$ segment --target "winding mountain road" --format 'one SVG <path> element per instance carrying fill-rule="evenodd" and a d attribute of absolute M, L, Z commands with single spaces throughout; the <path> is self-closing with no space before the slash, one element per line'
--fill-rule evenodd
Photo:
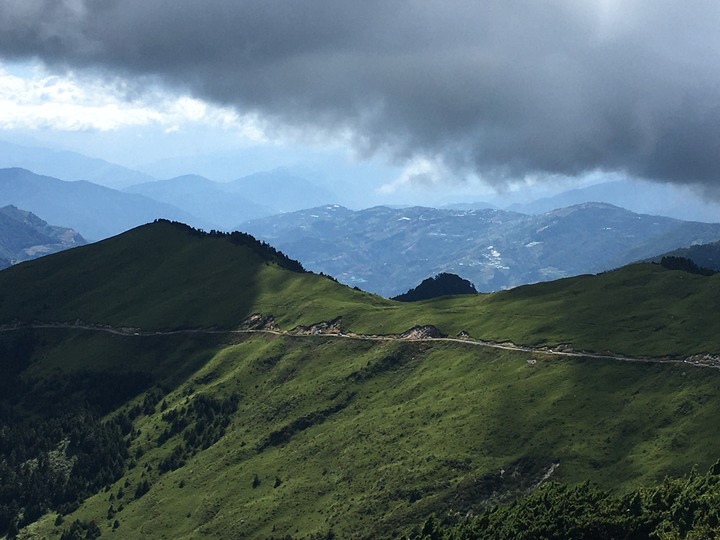
<path fill-rule="evenodd" d="M 475 339 L 470 337 L 412 337 L 404 335 L 373 335 L 334 331 L 310 331 L 294 329 L 290 331 L 268 328 L 242 328 L 234 329 L 194 328 L 171 330 L 147 330 L 131 327 L 114 327 L 109 325 L 88 323 L 80 321 L 73 322 L 17 323 L 0 325 L 0 332 L 8 332 L 32 329 L 62 329 L 101 332 L 127 337 L 169 336 L 176 335 L 221 335 L 244 334 L 267 334 L 288 337 L 318 337 L 382 342 L 395 341 L 420 342 L 451 342 L 465 345 L 559 357 L 611 360 L 625 362 L 678 364 L 696 367 L 720 369 L 720 356 L 706 354 L 694 355 L 686 358 L 668 357 L 635 357 L 622 355 L 597 353 L 545 347 L 535 347 L 519 345 L 509 342 L 498 342 Z"/>

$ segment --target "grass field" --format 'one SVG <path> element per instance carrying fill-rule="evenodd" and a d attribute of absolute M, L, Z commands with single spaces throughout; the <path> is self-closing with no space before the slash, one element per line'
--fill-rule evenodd
<path fill-rule="evenodd" d="M 95 330 L 41 328 L 0 333 L 3 351 L 21 350 L 13 341 L 23 339 L 22 377 L 29 381 L 88 372 L 145 374 L 154 386 L 107 415 L 108 421 L 159 395 L 146 412 L 134 415 L 127 439 L 131 458 L 122 478 L 84 501 L 58 525 L 52 512 L 22 531 L 25 537 L 58 537 L 72 520 L 92 521 L 116 538 L 300 537 L 378 537 L 408 530 L 432 513 L 466 512 L 527 492 L 552 470 L 552 478 L 568 484 L 590 480 L 618 492 L 708 467 L 720 457 L 720 435 L 713 429 L 720 406 L 720 377 L 717 369 L 584 358 L 551 358 L 539 353 L 498 350 L 451 342 L 368 341 L 317 336 L 217 334 L 115 335 Z M 0 273 L 0 324 L 84 321 L 140 329 L 237 328 L 252 312 L 273 315 L 281 330 L 342 317 L 343 331 L 364 334 L 395 334 L 419 324 L 432 324 L 450 336 L 465 330 L 474 338 L 538 346 L 569 343 L 577 350 L 656 356 L 720 353 L 719 300 L 720 277 L 696 276 L 645 263 L 596 276 L 583 276 L 486 295 L 451 297 L 410 304 L 395 302 L 344 287 L 322 276 L 288 271 L 262 254 L 216 236 L 201 235 L 162 221 L 96 244 L 26 263 Z"/>
<path fill-rule="evenodd" d="M 341 537 L 373 537 L 409 527 L 434 512 L 466 512 L 531 488 L 554 463 L 560 463 L 552 479 L 573 484 L 588 479 L 619 491 L 688 472 L 695 464 L 705 469 L 717 459 L 720 440 L 710 426 L 720 408 L 720 379 L 714 370 L 591 360 L 551 360 L 528 353 L 486 350 L 458 344 L 380 343 L 313 337 L 254 336 L 227 343 L 208 358 L 209 344 L 195 344 L 199 357 L 193 372 L 164 398 L 166 408 L 135 420 L 140 434 L 132 439 L 131 454 L 142 456 L 117 484 L 93 497 L 66 519 L 95 520 L 107 532 L 118 519 L 113 536 L 128 538 L 258 537 L 336 533 Z M 204 394 L 219 399 L 236 393 L 240 399 L 226 435 L 173 471 L 159 474 L 159 463 L 183 442 L 179 434 L 159 445 L 158 438 L 168 424 L 161 417 L 169 410 L 180 409 Z M 29 536 L 56 532 L 51 515 L 29 529 Z M 125 490 L 124 508 L 107 520 L 107 511 L 120 487 Z M 124 350 L 130 339 L 111 336 L 102 347 Z M 142 480 L 150 481 L 150 491 L 135 501 L 131 494 Z"/>

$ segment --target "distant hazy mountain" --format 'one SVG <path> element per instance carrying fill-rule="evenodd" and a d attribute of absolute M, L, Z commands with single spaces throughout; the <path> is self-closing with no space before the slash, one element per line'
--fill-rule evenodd
<path fill-rule="evenodd" d="M 101 185 L 117 189 L 153 180 L 152 176 L 95 158 L 91 158 L 74 152 L 52 150 L 44 148 L 28 147 L 0 141 L 0 168 L 22 168 L 34 171 L 35 173 L 50 176 L 68 181 L 77 180 L 86 180 Z"/>
<path fill-rule="evenodd" d="M 521 284 L 607 270 L 683 246 L 720 240 L 720 224 L 685 222 L 669 218 L 637 214 L 608 204 L 592 203 L 579 205 L 534 216 L 498 210 L 443 210 L 419 207 L 400 209 L 378 207 L 355 212 L 335 205 L 254 220 L 243 225 L 242 229 L 272 244 L 311 270 L 330 274 L 344 283 L 386 296 L 396 296 L 428 277 L 444 272 L 459 274 L 474 283 L 480 291 L 496 290 Z"/>
<path fill-rule="evenodd" d="M 59 223 L 73 228 L 89 240 L 96 240 L 117 234 L 135 226 L 161 218 L 193 223 L 200 222 L 197 218 L 170 205 L 154 201 L 141 195 L 125 193 L 84 181 L 68 182 L 51 177 L 38 175 L 25 169 L 13 168 L 0 170 L 0 205 L 11 204 L 30 211 L 45 218 L 51 223 Z"/>
<path fill-rule="evenodd" d="M 222 229 L 231 229 L 241 221 L 270 215 L 276 212 L 272 209 L 256 204 L 238 192 L 236 186 L 224 183 L 216 182 L 198 175 L 187 175 L 171 179 L 140 184 L 125 189 L 126 192 L 140 194 L 161 202 L 171 204 L 190 213 L 206 222 L 211 223 Z"/>
<path fill-rule="evenodd" d="M 333 193 L 283 169 L 257 173 L 230 182 L 216 182 L 198 175 L 187 175 L 167 180 L 148 182 L 128 187 L 124 191 L 143 195 L 156 200 L 171 204 L 201 219 L 215 227 L 226 230 L 238 228 L 238 224 L 248 220 L 279 213 L 294 211 L 331 202 L 336 198 Z"/>
<path fill-rule="evenodd" d="M 625 208 L 637 213 L 666 216 L 678 219 L 709 222 L 720 222 L 720 201 L 714 201 L 688 188 L 674 185 L 640 181 L 621 180 L 597 184 L 563 192 L 554 196 L 540 199 L 526 204 L 515 204 L 508 206 L 507 210 L 530 214 L 538 214 L 565 207 L 588 202 L 602 202 Z"/>
<path fill-rule="evenodd" d="M 21 210 L 11 205 L 0 208 L 0 268 L 6 267 L 17 262 L 36 258 L 40 256 L 85 244 L 85 239 L 73 229 L 50 225 L 32 213 Z"/>
<path fill-rule="evenodd" d="M 285 169 L 277 169 L 272 171 L 255 173 L 224 185 L 225 189 L 235 192 L 260 205 L 272 208 L 278 212 L 289 212 L 304 209 L 335 202 L 336 198 L 334 193 L 313 183 L 306 179 L 295 175 Z"/>

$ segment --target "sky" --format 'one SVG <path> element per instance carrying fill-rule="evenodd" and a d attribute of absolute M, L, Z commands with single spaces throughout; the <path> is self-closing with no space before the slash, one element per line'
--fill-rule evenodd
<path fill-rule="evenodd" d="M 717 198 L 720 188 L 720 3 L 700 0 L 483 0 L 250 0 L 1 0 L 0 5 L 0 139 L 61 146 L 163 176 L 194 172 L 224 180 L 280 165 L 297 167 L 354 196 L 408 202 L 450 193 L 471 195 L 564 188 L 621 176 L 692 187 Z"/>

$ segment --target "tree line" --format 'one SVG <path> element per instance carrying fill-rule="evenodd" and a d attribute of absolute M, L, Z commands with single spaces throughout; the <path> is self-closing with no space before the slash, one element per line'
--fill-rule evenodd
<path fill-rule="evenodd" d="M 580 540 L 625 540 L 685 538 L 704 539 L 720 537 L 720 460 L 704 475 L 694 471 L 686 477 L 666 480 L 656 486 L 638 489 L 622 494 L 614 494 L 587 482 L 572 487 L 552 482 L 543 485 L 530 494 L 511 503 L 487 509 L 472 517 L 452 515 L 428 518 L 418 529 L 404 538 L 416 540 L 510 540 L 571 539 Z"/>
<path fill-rule="evenodd" d="M 180 222 L 163 219 L 156 219 L 154 223 L 168 223 L 194 236 L 203 236 L 227 239 L 235 245 L 242 246 L 251 250 L 263 260 L 268 262 L 272 262 L 285 269 L 298 273 L 308 273 L 300 262 L 289 257 L 266 242 L 258 240 L 250 234 L 237 231 L 229 232 L 214 230 L 207 232 L 201 229 L 197 229 Z"/>

